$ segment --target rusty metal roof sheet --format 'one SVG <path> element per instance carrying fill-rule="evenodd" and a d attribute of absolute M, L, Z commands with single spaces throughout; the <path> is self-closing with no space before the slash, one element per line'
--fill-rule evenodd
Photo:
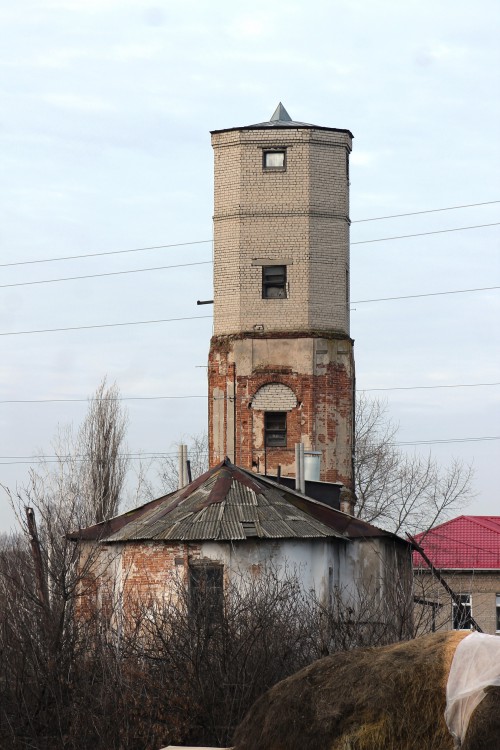
<path fill-rule="evenodd" d="M 233 465 L 227 459 L 184 488 L 115 518 L 69 535 L 73 539 L 90 539 L 108 542 L 121 542 L 145 540 L 194 540 L 232 541 L 250 538 L 322 538 L 335 537 L 348 540 L 353 538 L 387 536 L 403 541 L 394 535 L 334 509 L 273 481 Z"/>

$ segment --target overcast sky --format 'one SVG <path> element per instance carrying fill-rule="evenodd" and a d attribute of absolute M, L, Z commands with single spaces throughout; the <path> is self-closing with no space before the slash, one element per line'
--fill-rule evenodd
<path fill-rule="evenodd" d="M 0 482 L 13 488 L 27 479 L 30 455 L 49 453 L 57 424 L 82 422 L 87 406 L 83 402 L 8 403 L 14 401 L 87 398 L 105 374 L 119 385 L 123 396 L 199 396 L 195 398 L 124 402 L 129 410 L 128 448 L 132 452 L 170 452 L 178 439 L 206 430 L 206 363 L 212 324 L 210 318 L 41 333 L 20 332 L 211 315 L 211 307 L 197 308 L 195 300 L 212 298 L 211 258 L 213 171 L 209 131 L 267 120 L 281 100 L 294 120 L 351 130 L 355 137 L 351 164 L 352 322 L 359 389 L 462 385 L 467 387 L 372 392 L 387 399 L 390 416 L 400 424 L 400 441 L 468 441 L 407 448 L 433 454 L 445 464 L 454 456 L 475 464 L 477 498 L 467 512 L 498 514 L 499 441 L 469 438 L 499 437 L 500 372 L 499 351 L 500 293 L 498 289 L 394 301 L 360 302 L 380 298 L 500 286 L 499 226 L 491 226 L 367 244 L 365 240 L 500 223 L 499 0 L 376 0 L 237 2 L 190 0 L 151 3 L 137 0 L 0 0 L 0 263 Z M 39 284 L 33 282 L 198 262 L 202 265 Z M 481 206 L 368 222 L 360 219 L 489 202 Z M 160 249 L 50 262 L 52 258 L 176 244 Z M 0 530 L 12 522 L 4 495 L 0 495 Z"/>

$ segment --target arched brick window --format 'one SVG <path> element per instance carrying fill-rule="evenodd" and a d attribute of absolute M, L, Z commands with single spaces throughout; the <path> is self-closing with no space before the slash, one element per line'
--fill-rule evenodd
<path fill-rule="evenodd" d="M 272 383 L 262 386 L 256 393 L 251 403 L 252 409 L 264 412 L 264 443 L 266 447 L 287 447 L 287 412 L 289 412 L 297 406 L 297 399 L 293 390 L 284 384 L 276 383 Z"/>
<path fill-rule="evenodd" d="M 253 409 L 266 412 L 289 412 L 297 406 L 297 398 L 291 388 L 283 384 L 277 383 L 271 383 L 263 386 L 257 391 L 252 401 L 251 406 Z"/>

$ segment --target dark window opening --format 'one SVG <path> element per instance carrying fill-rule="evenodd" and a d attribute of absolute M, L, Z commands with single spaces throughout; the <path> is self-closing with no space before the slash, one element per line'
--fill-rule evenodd
<path fill-rule="evenodd" d="M 467 594 L 459 594 L 460 606 L 459 606 L 453 602 L 452 610 L 453 630 L 468 629 L 472 629 L 471 595 Z"/>
<path fill-rule="evenodd" d="M 190 616 L 209 625 L 213 625 L 220 621 L 223 613 L 223 565 L 197 565 L 189 568 L 189 604 Z"/>
<path fill-rule="evenodd" d="M 500 631 L 500 595 L 496 593 L 496 631 Z"/>
<path fill-rule="evenodd" d="M 286 265 L 279 266 L 262 266 L 262 298 L 267 299 L 273 299 L 286 298 Z"/>
<path fill-rule="evenodd" d="M 285 150 L 276 150 L 263 151 L 263 169 L 285 169 L 286 165 L 286 154 Z"/>
<path fill-rule="evenodd" d="M 265 447 L 286 447 L 287 443 L 286 412 L 265 412 L 264 417 L 265 439 Z"/>

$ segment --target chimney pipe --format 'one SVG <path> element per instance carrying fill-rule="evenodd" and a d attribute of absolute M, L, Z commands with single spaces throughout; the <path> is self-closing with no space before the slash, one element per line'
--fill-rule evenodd
<path fill-rule="evenodd" d="M 303 443 L 297 443 L 295 446 L 295 490 L 305 495 L 305 468 L 304 451 L 304 447 Z"/>

